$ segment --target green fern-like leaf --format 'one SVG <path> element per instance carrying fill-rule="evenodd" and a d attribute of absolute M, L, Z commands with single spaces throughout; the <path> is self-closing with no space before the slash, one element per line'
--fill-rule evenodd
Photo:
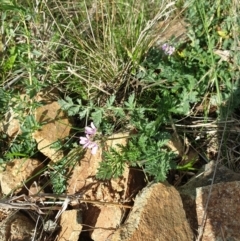
<path fill-rule="evenodd" d="M 91 117 L 95 125 L 98 126 L 101 124 L 103 116 L 103 111 L 102 109 L 99 109 L 95 110 L 95 111 L 91 113 Z"/>
<path fill-rule="evenodd" d="M 109 152 L 105 152 L 103 153 L 104 159 L 105 160 L 100 163 L 100 167 L 98 168 L 98 172 L 96 176 L 99 179 L 104 179 L 102 180 L 113 178 L 111 177 L 115 178 L 121 176 L 123 173 L 125 165 L 125 160 L 124 160 L 122 155 L 113 148 L 112 149 L 111 147 Z"/>

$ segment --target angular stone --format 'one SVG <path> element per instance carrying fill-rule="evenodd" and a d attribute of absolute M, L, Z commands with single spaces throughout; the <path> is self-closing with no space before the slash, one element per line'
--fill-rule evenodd
<path fill-rule="evenodd" d="M 78 192 L 82 189 L 87 188 L 93 184 L 93 177 L 96 175 L 97 171 L 98 166 L 99 168 L 99 163 L 101 160 L 101 150 L 97 150 L 99 151 L 94 155 L 92 155 L 90 150 L 88 149 L 85 154 L 83 158 L 75 165 L 71 176 L 68 182 L 70 184 L 67 188 L 68 195 L 69 194 L 74 194 Z"/>
<path fill-rule="evenodd" d="M 114 241 L 140 241 L 144 240 L 153 241 L 188 241 L 193 240 L 193 234 L 185 215 L 185 214 L 180 196 L 176 189 L 168 184 L 156 183 L 149 186 L 143 189 L 140 194 L 138 194 L 135 200 L 134 206 L 127 220 L 112 236 L 109 240 Z"/>
<path fill-rule="evenodd" d="M 199 192 L 198 188 L 205 187 L 203 186 L 208 186 L 211 184 L 215 168 L 216 163 L 213 161 L 211 161 L 199 170 L 195 177 L 194 177 L 187 183 L 178 189 L 180 193 L 183 203 L 186 214 L 192 229 L 197 237 L 198 233 L 197 231 L 200 224 L 201 226 L 201 222 L 199 223 L 200 220 L 197 217 L 197 210 L 196 203 L 197 203 L 201 202 L 196 199 L 197 197 L 197 192 Z M 222 165 L 217 165 L 216 173 L 213 184 L 232 182 L 235 181 L 240 181 L 240 174 L 234 172 Z M 198 215 L 202 216 L 199 212 Z M 199 199 L 201 197 L 199 196 L 198 196 Z"/>
<path fill-rule="evenodd" d="M 230 240 L 240 240 L 240 225 L 239 221 L 240 207 L 239 203 L 240 193 L 240 181 L 234 181 L 236 182 L 231 182 L 214 184 L 212 187 L 210 185 L 205 187 L 197 188 L 196 193 L 196 209 L 198 225 L 201 225 L 204 216 L 206 204 L 208 202 L 207 214 L 205 224 L 203 229 L 203 233 L 202 240 L 207 241 Z"/>
<path fill-rule="evenodd" d="M 15 219 L 11 224 L 11 226 L 10 230 L 11 236 L 10 240 L 15 241 L 22 240 L 29 241 L 27 240 L 32 240 L 34 235 L 35 224 L 30 220 L 26 217 L 22 215 L 17 215 Z"/>
<path fill-rule="evenodd" d="M 67 210 L 62 213 L 60 221 L 61 230 L 58 236 L 58 241 L 67 241 L 65 240 L 72 241 L 77 241 L 79 240 L 79 236 L 81 232 L 82 228 L 82 224 L 81 226 L 82 221 L 81 214 L 79 210 Z"/>
<path fill-rule="evenodd" d="M 117 206 L 108 206 L 106 203 L 106 206 L 91 207 L 90 205 L 89 210 L 84 216 L 84 224 L 85 224 L 89 225 L 86 227 L 94 227 L 93 231 L 89 233 L 92 240 L 102 241 L 106 241 L 108 238 L 115 230 L 120 224 L 121 222 L 121 218 L 123 214 L 123 209 Z"/>
<path fill-rule="evenodd" d="M 20 191 L 24 183 L 25 185 L 27 180 L 35 175 L 43 166 L 41 162 L 39 160 L 35 159 L 14 159 L 14 160 L 10 162 L 6 165 L 6 169 L 1 174 L 0 172 L 0 177 L 2 193 L 6 194 L 6 195 L 12 192 L 16 193 Z"/>
<path fill-rule="evenodd" d="M 20 241 L 18 240 L 28 241 L 32 240 L 34 235 L 35 224 L 29 219 L 25 216 L 19 213 L 11 214 L 4 220 L 0 223 L 0 240 L 5 241 L 11 240 L 12 241 Z"/>
<path fill-rule="evenodd" d="M 68 136 L 69 136 L 71 125 L 69 120 L 65 114 L 60 108 L 60 106 L 57 102 L 53 102 L 40 107 L 36 111 L 36 120 L 42 125 L 42 129 L 38 130 L 33 133 L 33 137 L 38 144 L 38 150 L 48 157 L 52 162 L 56 162 L 60 160 L 64 156 L 62 150 L 56 150 L 52 145 L 56 142 Z"/>
<path fill-rule="evenodd" d="M 90 237 L 94 240 L 102 241 L 106 241 L 121 223 L 124 216 L 129 211 L 129 207 L 123 207 L 122 204 L 128 205 L 131 200 L 130 195 L 134 195 L 137 191 L 143 187 L 145 183 L 143 181 L 145 175 L 141 172 L 129 169 L 125 169 L 123 176 L 116 179 L 112 179 L 108 182 L 102 182 L 98 183 L 94 189 L 94 192 L 91 191 L 84 194 L 85 199 L 89 200 L 95 200 L 107 203 L 104 206 L 97 203 L 93 205 L 87 203 L 87 208 L 84 212 L 84 224 L 95 228 L 90 233 Z M 111 205 L 112 202 L 116 205 Z"/>
<path fill-rule="evenodd" d="M 12 118 L 12 119 L 7 122 L 6 122 L 2 124 L 2 128 L 3 132 L 7 134 L 9 137 L 13 137 L 17 134 L 20 134 L 21 132 L 20 127 L 19 120 L 15 118 Z"/>

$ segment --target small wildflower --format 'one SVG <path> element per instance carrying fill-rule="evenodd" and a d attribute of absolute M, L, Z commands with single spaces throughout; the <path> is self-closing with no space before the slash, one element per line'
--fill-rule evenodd
<path fill-rule="evenodd" d="M 90 125 L 92 126 L 90 127 L 86 126 L 85 129 L 85 134 L 94 136 L 96 134 L 97 130 L 97 129 L 93 123 L 92 121 Z"/>
<path fill-rule="evenodd" d="M 80 137 L 80 144 L 84 146 L 82 147 L 85 148 L 91 149 L 91 153 L 94 155 L 95 155 L 98 149 L 98 144 L 95 142 L 91 140 L 89 135 L 86 135 L 86 137 Z"/>
<path fill-rule="evenodd" d="M 91 142 L 91 143 L 88 147 L 90 150 L 91 148 L 91 154 L 94 155 L 97 153 L 98 148 L 98 144 L 95 142 Z"/>
<path fill-rule="evenodd" d="M 88 147 L 91 143 L 91 141 L 89 135 L 86 135 L 86 137 L 80 137 L 80 144 L 83 145 L 83 149 L 84 148 Z"/>
<path fill-rule="evenodd" d="M 175 47 L 170 45 L 166 43 L 162 45 L 162 49 L 166 55 L 172 55 L 175 51 Z"/>
<path fill-rule="evenodd" d="M 86 137 L 80 137 L 80 144 L 84 146 L 82 147 L 85 148 L 91 149 L 92 156 L 93 155 L 95 155 L 98 149 L 98 144 L 96 142 L 92 141 L 92 140 L 95 135 L 97 131 L 97 129 L 93 123 L 93 122 L 90 123 L 91 127 L 85 127 L 85 131 Z"/>

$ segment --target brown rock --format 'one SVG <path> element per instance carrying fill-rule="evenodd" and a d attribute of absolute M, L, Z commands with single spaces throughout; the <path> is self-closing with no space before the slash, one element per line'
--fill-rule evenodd
<path fill-rule="evenodd" d="M 24 241 L 28 241 L 32 240 L 34 232 L 35 226 L 35 224 L 30 220 L 26 217 L 22 215 L 15 217 L 15 219 L 11 224 L 10 232 L 11 234 L 11 241 L 17 241 L 21 240 Z"/>
<path fill-rule="evenodd" d="M 63 158 L 63 153 L 61 150 L 57 150 L 51 147 L 52 144 L 68 136 L 69 136 L 71 125 L 68 119 L 65 114 L 60 108 L 59 104 L 57 102 L 53 102 L 40 107 L 36 111 L 36 119 L 39 123 L 43 125 L 40 130 L 34 132 L 33 137 L 37 142 L 39 151 L 43 153 L 44 155 L 48 157 L 54 162 L 56 162 Z"/>
<path fill-rule="evenodd" d="M 16 119 L 12 119 L 12 120 L 8 122 L 8 124 L 4 127 L 6 128 L 5 131 L 9 137 L 13 137 L 17 134 L 20 134 L 21 133 L 19 121 Z"/>
<path fill-rule="evenodd" d="M 129 210 L 129 208 L 123 207 L 122 204 L 129 205 L 129 201 L 128 197 L 135 194 L 136 190 L 142 189 L 144 183 L 138 180 L 143 180 L 143 173 L 135 172 L 132 170 L 126 169 L 124 173 L 123 177 L 115 179 L 110 180 L 109 182 L 101 183 L 96 187 L 95 192 L 88 192 L 83 196 L 89 197 L 86 199 L 96 200 L 107 203 L 104 206 L 97 203 L 93 205 L 87 204 L 87 209 L 84 213 L 84 223 L 89 227 L 93 227 L 93 231 L 90 231 L 90 235 L 93 240 L 104 241 L 108 240 L 111 235 L 121 224 L 122 220 L 124 216 Z"/>
<path fill-rule="evenodd" d="M 93 184 L 93 177 L 96 175 L 97 171 L 98 166 L 99 168 L 99 163 L 101 160 L 101 150 L 97 150 L 99 151 L 94 155 L 92 155 L 90 150 L 88 149 L 85 154 L 83 159 L 81 159 L 79 163 L 76 164 L 73 170 L 71 177 L 68 182 L 70 184 L 67 189 L 68 194 L 74 194 L 79 191 L 83 188 L 87 188 Z"/>
<path fill-rule="evenodd" d="M 7 194 L 11 193 L 12 192 L 16 193 L 20 191 L 24 183 L 26 184 L 26 180 L 27 180 L 33 176 L 42 168 L 42 164 L 39 160 L 33 159 L 14 159 L 14 160 L 8 163 L 6 167 L 6 170 L 1 173 L 0 176 L 1 185 L 2 193 Z"/>
<path fill-rule="evenodd" d="M 7 218 L 1 222 L 0 235 L 0 240 L 3 241 L 10 241 L 8 240 L 15 241 L 20 241 L 18 240 L 25 241 L 29 241 L 33 239 L 34 230 L 35 228 L 35 224 L 25 216 L 19 213 L 16 213 L 11 215 Z"/>
<path fill-rule="evenodd" d="M 17 119 L 18 115 L 16 113 L 15 114 L 11 108 L 10 110 L 6 116 L 4 121 L 0 123 L 0 131 L 2 131 L 8 135 L 9 137 L 13 137 L 17 134 L 20 134 L 21 132 L 19 120 Z"/>
<path fill-rule="evenodd" d="M 239 220 L 240 208 L 239 204 L 240 190 L 240 181 L 234 181 L 236 182 L 219 183 L 212 186 L 197 188 L 196 193 L 196 209 L 198 224 L 201 225 L 204 216 L 206 204 L 209 198 L 208 206 L 206 214 L 207 214 L 205 224 L 203 229 L 203 233 L 202 240 L 206 241 L 229 240 L 240 240 L 240 225 Z M 209 197 L 209 192 L 211 194 Z"/>
<path fill-rule="evenodd" d="M 90 235 L 93 240 L 102 241 L 106 241 L 121 223 L 121 218 L 123 214 L 123 209 L 117 206 L 108 206 L 106 203 L 106 206 L 90 207 L 90 212 L 87 212 L 87 216 L 85 213 L 86 218 L 84 220 L 84 224 L 87 224 L 88 230 L 90 226 L 91 227 L 94 227 L 93 230 Z"/>
<path fill-rule="evenodd" d="M 193 234 L 186 219 L 182 204 L 181 198 L 176 189 L 168 184 L 156 183 L 144 188 L 140 194 L 136 197 L 134 206 L 126 223 L 114 233 L 109 240 L 114 241 L 140 241 L 144 240 L 153 241 L 169 241 L 167 240 L 182 241 L 193 240 Z"/>
<path fill-rule="evenodd" d="M 197 219 L 196 203 L 200 202 L 196 200 L 197 196 L 197 192 L 199 192 L 198 188 L 205 187 L 203 186 L 208 186 L 211 184 L 216 163 L 212 161 L 207 164 L 202 168 L 201 169 L 196 176 L 192 178 L 189 182 L 178 189 L 180 193 L 186 213 L 186 215 L 188 219 L 192 229 L 194 231 L 195 235 L 198 235 L 197 231 L 200 224 L 198 218 Z M 236 181 L 240 181 L 240 174 L 236 173 L 235 173 L 224 166 L 220 165 L 218 165 L 216 171 L 216 175 L 213 183 L 215 184 Z M 200 213 L 198 213 L 198 217 L 200 215 L 201 217 Z M 200 198 L 199 195 L 198 198 Z M 211 198 L 212 200 L 212 195 Z"/>
<path fill-rule="evenodd" d="M 79 210 L 69 210 L 62 213 L 60 222 L 61 230 L 57 240 L 60 241 L 67 241 L 65 240 L 72 241 L 77 241 L 79 240 L 79 236 L 81 232 L 82 228 L 81 221 L 81 214 Z"/>

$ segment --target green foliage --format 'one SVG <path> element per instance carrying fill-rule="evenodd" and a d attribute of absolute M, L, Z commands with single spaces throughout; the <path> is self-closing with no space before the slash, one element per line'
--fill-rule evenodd
<path fill-rule="evenodd" d="M 224 4 L 216 1 L 192 1 L 185 14 L 188 22 L 190 23 L 188 33 L 191 43 L 182 50 L 184 61 L 190 66 L 195 65 L 200 80 L 196 83 L 201 86 L 198 96 L 202 96 L 206 93 L 215 97 L 210 100 L 215 100 L 210 104 L 217 105 L 219 109 L 220 118 L 226 118 L 226 115 L 230 115 L 236 106 L 235 103 L 238 102 L 238 98 L 236 98 L 239 87 L 239 80 L 235 81 L 239 75 L 239 70 L 236 69 L 234 65 L 237 64 L 231 61 L 232 56 L 236 54 L 235 40 L 233 36 L 235 30 L 239 24 L 239 22 L 232 12 L 237 10 L 232 1 L 225 1 Z M 229 59 L 224 59 L 221 54 L 217 54 L 218 49 L 222 53 L 229 53 Z M 227 100 L 227 109 L 225 104 Z"/>
<path fill-rule="evenodd" d="M 9 107 L 8 108 L 9 104 L 9 103 L 11 99 L 11 92 L 6 91 L 1 88 L 0 89 L 0 97 L 1 95 L 0 100 L 0 119 L 2 119 L 4 115 L 7 111 Z"/>
<path fill-rule="evenodd" d="M 192 166 L 195 164 L 196 160 L 192 160 L 183 165 L 179 165 L 175 168 L 178 170 L 185 171 L 189 171 L 198 170 Z"/>
<path fill-rule="evenodd" d="M 30 115 L 25 117 L 25 121 L 21 127 L 21 133 L 17 135 L 15 139 L 11 141 L 11 145 L 6 155 L 4 156 L 8 159 L 26 157 L 32 157 L 37 151 L 37 144 L 34 139 L 33 141 L 32 134 L 35 130 L 36 130 L 40 128 L 33 115 Z"/>
<path fill-rule="evenodd" d="M 74 146 L 74 144 L 71 140 L 67 140 L 62 147 L 65 151 L 68 150 L 69 152 L 62 159 L 55 163 L 50 166 L 49 170 L 49 174 L 53 190 L 53 192 L 57 194 L 61 194 L 65 192 L 68 185 L 69 173 L 71 172 L 71 168 L 74 168 L 76 162 L 79 162 L 79 159 L 83 158 L 83 154 L 82 150 L 79 150 L 79 146 Z"/>
<path fill-rule="evenodd" d="M 157 181 L 164 181 L 166 177 L 169 170 L 176 168 L 176 164 L 174 161 L 174 153 L 166 149 L 166 144 L 171 136 L 168 133 L 160 131 L 156 129 L 155 122 L 148 123 L 146 119 L 146 122 L 141 124 L 137 134 L 132 136 L 129 140 L 126 146 L 119 145 L 120 151 L 116 151 L 115 149 L 111 148 L 109 152 L 104 152 L 104 161 L 100 163 L 100 166 L 98 172 L 97 177 L 101 179 L 108 179 L 122 175 L 124 167 L 127 163 L 130 166 L 138 166 L 144 169 L 145 173 L 146 173 L 153 177 Z"/>
<path fill-rule="evenodd" d="M 120 153 L 113 148 L 109 148 L 111 149 L 107 152 L 104 152 L 103 157 L 104 161 L 101 162 L 99 167 L 98 172 L 96 176 L 99 179 L 108 180 L 112 178 L 112 177 L 115 178 L 121 176 L 123 173 L 126 161 Z"/>
<path fill-rule="evenodd" d="M 159 102 L 161 106 L 158 111 L 152 108 L 145 108 L 137 105 L 136 99 L 134 94 L 129 96 L 128 100 L 124 102 L 122 107 L 114 107 L 115 97 L 111 96 L 103 107 L 97 107 L 90 103 L 90 106 L 82 106 L 80 100 L 76 100 L 76 105 L 70 97 L 68 97 L 64 100 L 59 100 L 59 103 L 63 109 L 70 115 L 77 115 L 81 118 L 85 118 L 86 116 L 82 114 L 83 112 L 88 114 L 96 125 L 103 128 L 109 125 L 113 119 L 109 118 L 111 115 L 118 119 L 118 123 L 123 126 L 129 124 L 137 131 L 137 135 L 130 136 L 127 146 L 119 146 L 120 152 L 110 147 L 110 151 L 104 152 L 104 161 L 101 162 L 97 177 L 101 179 L 109 179 L 112 177 L 117 177 L 121 175 L 124 169 L 125 164 L 129 164 L 131 166 L 138 166 L 143 167 L 148 174 L 154 177 L 157 181 L 161 181 L 165 180 L 167 174 L 170 169 L 174 167 L 174 154 L 165 148 L 166 144 L 170 137 L 168 133 L 160 129 L 162 122 L 158 117 L 155 121 L 150 121 L 144 112 L 154 112 L 167 118 L 162 110 L 164 107 L 163 103 Z M 107 131 L 103 129 L 103 133 Z"/>
<path fill-rule="evenodd" d="M 5 162 L 6 161 L 13 158 L 30 157 L 34 156 L 37 152 L 37 144 L 31 135 L 40 128 L 40 124 L 36 122 L 34 111 L 36 108 L 40 106 L 40 103 L 29 99 L 27 95 L 18 95 L 11 91 L 5 91 L 0 88 L 0 93 L 2 93 L 0 100 L 0 106 L 2 106 L 0 116 L 5 122 L 6 129 L 9 123 L 11 124 L 12 119 L 16 119 L 20 127 L 19 132 L 14 134 L 14 137 L 8 137 L 6 133 L 1 135 L 6 136 L 3 140 L 3 144 L 1 146 L 1 156 Z M 10 97 L 14 94 L 14 98 Z M 4 132 L 4 128 L 2 131 Z"/>
<path fill-rule="evenodd" d="M 68 96 L 64 100 L 59 98 L 58 102 L 63 110 L 67 111 L 69 116 L 73 116 L 78 115 L 79 119 L 87 118 L 91 118 L 95 125 L 98 126 L 102 125 L 102 127 L 107 127 L 107 129 L 112 128 L 108 125 L 115 119 L 118 119 L 119 123 L 124 123 L 130 120 L 130 115 L 133 119 L 137 119 L 142 117 L 145 110 L 145 108 L 140 107 L 136 107 L 135 97 L 133 93 L 129 97 L 127 101 L 125 101 L 122 107 L 117 107 L 113 104 L 115 104 L 115 96 L 111 96 L 107 99 L 106 104 L 102 107 L 94 105 L 92 101 L 89 102 L 89 105 L 83 105 L 81 100 L 77 99 L 74 104 L 72 99 Z M 102 130 L 105 132 L 105 129 Z"/>
<path fill-rule="evenodd" d="M 239 80 L 232 82 L 232 80 L 240 75 L 238 70 L 232 75 L 229 69 L 235 68 L 230 61 L 222 60 L 214 51 L 214 49 L 228 50 L 233 49 L 234 40 L 230 37 L 230 32 L 229 17 L 223 18 L 228 13 L 215 2 L 204 2 L 192 1 L 192 5 L 187 10 L 185 15 L 190 24 L 188 29 L 190 41 L 183 44 L 179 43 L 175 43 L 177 50 L 173 56 L 166 57 L 162 50 L 158 48 L 152 48 L 148 53 L 140 68 L 136 75 L 144 90 L 137 102 L 133 106 L 143 105 L 141 115 L 135 115 L 133 110 L 130 115 L 130 122 L 138 131 L 137 137 L 132 137 L 129 141 L 126 148 L 121 147 L 121 151 L 117 152 L 111 149 L 109 154 L 105 155 L 105 162 L 101 163 L 99 170 L 99 178 L 108 178 L 120 174 L 116 171 L 118 166 L 122 167 L 124 162 L 133 165 L 138 165 L 143 167 L 146 173 L 154 176 L 156 180 L 165 180 L 167 171 L 173 168 L 178 168 L 182 170 L 189 169 L 193 169 L 191 166 L 177 167 L 173 160 L 173 154 L 164 148 L 164 142 L 155 141 L 159 134 L 157 129 L 152 127 L 145 131 L 144 130 L 147 126 L 148 118 L 152 119 L 155 126 L 160 126 L 168 122 L 168 117 L 172 115 L 185 116 L 192 114 L 192 107 L 203 100 L 206 96 L 210 96 L 209 105 L 217 106 L 221 118 L 226 118 L 239 104 Z M 219 22 L 221 27 L 221 31 L 215 31 L 218 27 Z M 230 0 L 227 4 L 232 8 Z M 220 86 L 224 91 L 220 91 Z M 150 133 L 154 132 L 153 137 Z M 129 103 L 131 106 L 131 99 Z"/>
<path fill-rule="evenodd" d="M 224 60 L 217 54 L 216 50 L 225 51 L 232 56 L 235 43 L 230 33 L 234 18 L 227 15 L 226 7 L 222 8 L 216 1 L 201 2 L 197 1 L 191 1 L 189 6 L 184 13 L 186 20 L 189 24 L 188 29 L 188 42 L 182 43 L 173 43 L 176 47 L 176 52 L 172 56 L 166 57 L 163 51 L 157 47 L 150 49 L 137 74 L 137 78 L 144 87 L 144 92 L 142 96 L 143 102 L 148 101 L 148 106 L 157 107 L 155 101 L 158 97 L 161 99 L 166 96 L 172 100 L 167 110 L 176 114 L 187 115 L 191 114 L 192 107 L 208 96 L 210 100 L 209 105 L 217 106 L 223 117 L 226 106 L 222 104 L 227 102 L 228 115 L 234 108 L 233 104 L 238 103 L 237 93 L 235 93 L 239 88 L 239 80 L 238 82 L 239 71 L 234 66 L 232 62 Z M 232 5 L 232 1 L 226 1 L 227 8 L 231 9 Z M 234 73 L 229 70 L 234 68 Z"/>
<path fill-rule="evenodd" d="M 67 158 L 61 160 L 53 166 L 52 167 L 53 170 L 50 171 L 50 179 L 52 184 L 53 190 L 55 194 L 61 194 L 65 192 L 66 191 L 67 183 L 67 175 L 68 169 L 67 171 L 66 164 Z"/>
<path fill-rule="evenodd" d="M 16 48 L 15 46 L 13 47 L 9 50 L 9 57 L 3 62 L 2 66 L 2 70 L 5 74 L 7 71 L 11 71 L 13 67 L 17 57 Z"/>

